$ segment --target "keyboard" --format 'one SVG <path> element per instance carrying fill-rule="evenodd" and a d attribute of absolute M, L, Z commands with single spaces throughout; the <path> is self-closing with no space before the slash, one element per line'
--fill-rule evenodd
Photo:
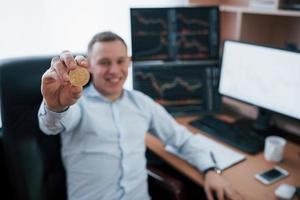
<path fill-rule="evenodd" d="M 192 121 L 190 124 L 195 127 L 205 132 L 215 138 L 221 141 L 239 149 L 247 153 L 251 154 L 255 154 L 262 151 L 264 147 L 264 137 L 259 135 L 255 131 L 248 129 L 242 128 L 232 124 L 227 123 L 223 121 L 210 116 L 206 116 L 206 117 Z"/>

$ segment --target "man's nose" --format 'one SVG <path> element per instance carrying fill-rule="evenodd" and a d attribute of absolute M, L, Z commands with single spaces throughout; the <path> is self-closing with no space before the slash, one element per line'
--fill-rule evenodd
<path fill-rule="evenodd" d="M 118 65 L 116 64 L 118 63 L 112 63 L 110 67 L 110 68 L 109 72 L 112 73 L 118 73 L 120 69 Z"/>

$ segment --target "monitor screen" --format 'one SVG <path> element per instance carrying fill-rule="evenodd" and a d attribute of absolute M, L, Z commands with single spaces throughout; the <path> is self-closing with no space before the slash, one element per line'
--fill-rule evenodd
<path fill-rule="evenodd" d="M 248 103 L 267 110 L 283 114 L 293 118 L 300 119 L 300 53 L 252 44 L 227 40 L 224 44 L 222 63 L 219 88 L 219 92 L 223 95 Z"/>
<path fill-rule="evenodd" d="M 183 60 L 194 60 L 215 59 L 219 59 L 219 11 L 218 7 L 178 7 L 174 8 L 131 8 L 131 25 L 132 47 L 132 55 L 133 61 L 160 60 L 166 61 Z"/>
<path fill-rule="evenodd" d="M 220 107 L 220 99 L 218 93 L 219 66 L 217 61 L 208 61 L 210 62 L 177 64 L 170 63 L 154 64 L 144 62 L 139 64 L 133 63 L 133 83 L 134 89 L 139 90 L 150 96 L 157 102 L 164 106 L 171 114 L 177 115 L 196 114 L 217 111 Z"/>

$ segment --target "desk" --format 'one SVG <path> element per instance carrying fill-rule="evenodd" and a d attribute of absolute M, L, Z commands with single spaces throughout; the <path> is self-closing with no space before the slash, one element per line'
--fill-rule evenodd
<path fill-rule="evenodd" d="M 262 153 L 255 155 L 250 155 L 243 152 L 230 146 L 226 145 L 230 148 L 242 153 L 246 156 L 246 160 L 224 171 L 223 175 L 243 196 L 247 200 L 264 200 L 268 199 L 269 200 L 276 199 L 274 192 L 277 187 L 282 183 L 286 183 L 300 186 L 300 145 L 288 141 L 286 148 L 285 147 L 284 160 L 280 163 L 276 164 L 265 161 Z M 179 171 L 201 186 L 203 186 L 204 181 L 202 175 L 193 167 L 183 160 L 165 151 L 162 142 L 158 139 L 147 133 L 146 142 L 148 148 Z M 257 173 L 270 168 L 275 165 L 280 166 L 289 171 L 290 175 L 286 178 L 268 186 L 264 185 L 256 180 L 253 176 Z M 177 121 L 187 127 L 192 133 L 200 132 L 199 130 L 189 125 L 189 122 L 197 118 L 198 117 L 182 117 L 177 119 Z M 292 200 L 299 200 L 299 198 L 295 198 Z M 203 131 L 200 133 L 206 135 Z"/>

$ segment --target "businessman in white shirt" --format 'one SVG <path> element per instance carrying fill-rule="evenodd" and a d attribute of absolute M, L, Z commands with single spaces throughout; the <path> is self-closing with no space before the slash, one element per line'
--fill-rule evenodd
<path fill-rule="evenodd" d="M 123 39 L 113 32 L 103 32 L 95 35 L 88 45 L 87 59 L 82 56 L 73 57 L 70 51 L 65 51 L 58 57 L 53 57 L 50 68 L 44 74 L 42 78 L 41 90 L 44 98 L 38 114 L 40 128 L 46 134 L 60 134 L 62 142 L 62 157 L 67 176 L 68 199 L 73 200 L 108 200 L 117 199 L 140 200 L 150 199 L 148 192 L 145 151 L 146 147 L 144 138 L 146 132 L 150 132 L 159 138 L 163 142 L 176 148 L 187 161 L 205 174 L 205 181 L 204 188 L 208 199 L 213 200 L 214 192 L 219 200 L 227 199 L 241 199 L 240 194 L 217 172 L 209 152 L 201 147 L 201 139 L 191 133 L 184 127 L 180 125 L 167 113 L 163 107 L 141 92 L 125 90 L 123 86 L 128 74 L 128 70 L 131 60 L 127 53 L 127 46 Z M 68 72 L 80 66 L 87 68 L 91 75 L 92 81 L 85 89 L 70 84 Z"/>

